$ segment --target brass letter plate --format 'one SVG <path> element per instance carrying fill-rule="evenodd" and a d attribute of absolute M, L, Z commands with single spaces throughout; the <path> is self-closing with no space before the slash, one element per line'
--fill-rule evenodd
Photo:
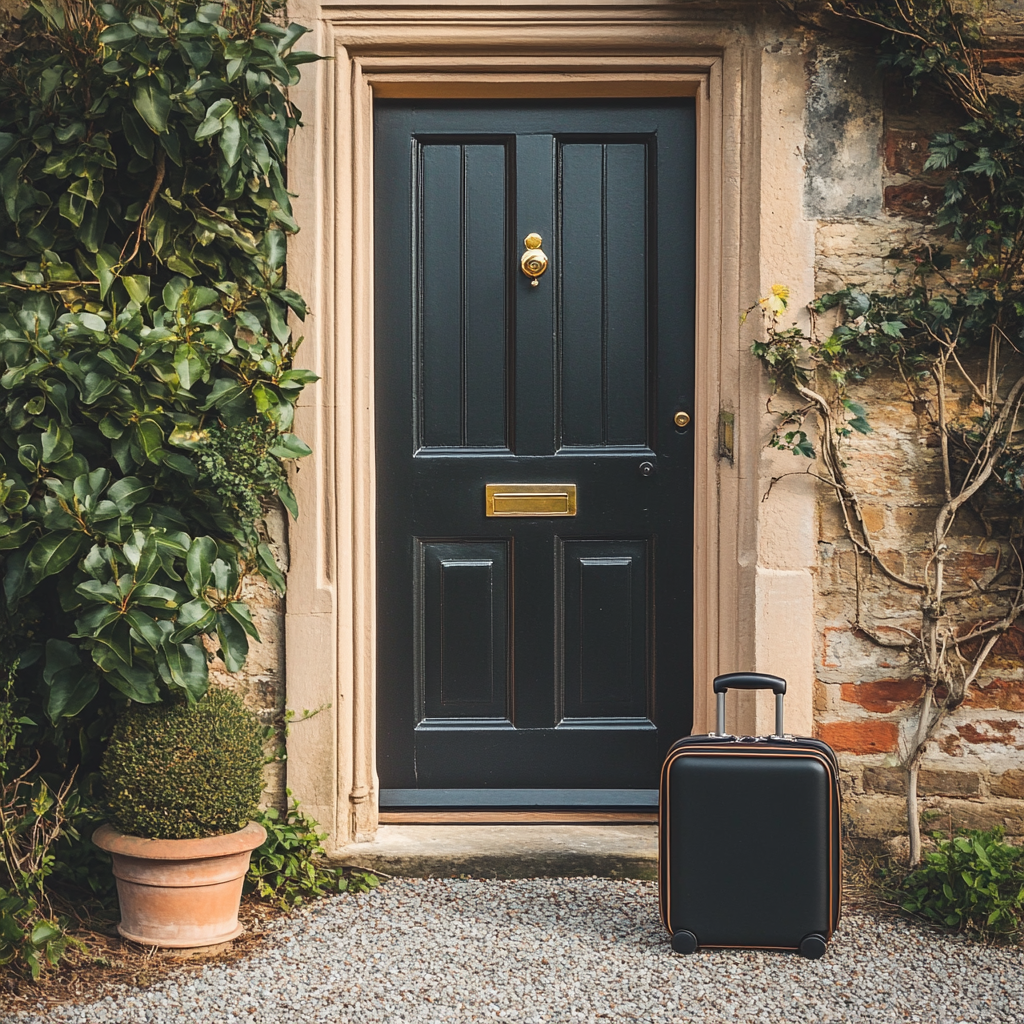
<path fill-rule="evenodd" d="M 512 483 L 507 484 L 489 483 L 485 485 L 486 517 L 572 516 L 576 516 L 576 485 L 571 483 L 545 484 Z"/>

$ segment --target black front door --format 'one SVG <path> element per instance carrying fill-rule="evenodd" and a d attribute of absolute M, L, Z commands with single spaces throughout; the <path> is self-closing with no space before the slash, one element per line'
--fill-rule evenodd
<path fill-rule="evenodd" d="M 378 102 L 375 115 L 375 254 L 378 634 L 378 763 L 382 807 L 532 805 L 638 806 L 650 804 L 667 744 L 691 730 L 693 430 L 675 425 L 677 412 L 693 413 L 695 135 L 693 101 L 673 100 L 544 102 Z M 521 268 L 525 251 L 547 255 L 547 271 L 533 278 Z"/>

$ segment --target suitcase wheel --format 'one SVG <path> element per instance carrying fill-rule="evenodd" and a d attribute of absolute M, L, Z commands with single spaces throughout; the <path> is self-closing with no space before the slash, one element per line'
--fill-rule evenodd
<path fill-rule="evenodd" d="M 811 933 L 803 938 L 799 946 L 799 951 L 802 956 L 809 959 L 817 959 L 822 957 L 826 951 L 827 946 L 825 938 L 821 935 L 816 933 Z"/>
<path fill-rule="evenodd" d="M 681 930 L 674 933 L 671 940 L 671 944 L 674 951 L 681 954 L 690 954 L 695 952 L 698 947 L 698 942 L 696 937 L 692 932 L 685 930 Z"/>

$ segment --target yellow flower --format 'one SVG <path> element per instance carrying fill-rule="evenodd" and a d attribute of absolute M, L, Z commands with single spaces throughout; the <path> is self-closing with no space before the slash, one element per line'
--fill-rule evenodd
<path fill-rule="evenodd" d="M 784 285 L 774 284 L 771 288 L 771 294 L 762 300 L 770 312 L 776 315 L 780 314 L 787 308 L 789 296 L 789 288 Z"/>

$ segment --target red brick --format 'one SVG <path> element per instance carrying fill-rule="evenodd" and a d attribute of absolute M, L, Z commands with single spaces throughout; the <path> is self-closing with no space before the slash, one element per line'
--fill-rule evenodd
<path fill-rule="evenodd" d="M 820 738 L 838 752 L 846 752 L 856 754 L 867 754 L 888 753 L 895 748 L 898 737 L 898 730 L 895 723 L 884 721 L 858 721 L 856 722 L 831 722 L 818 724 L 817 731 Z"/>
<path fill-rule="evenodd" d="M 986 726 L 992 731 L 984 734 L 973 724 L 968 724 L 957 726 L 957 731 L 962 738 L 971 744 L 991 744 L 1012 745 L 1013 739 L 1018 723 L 1007 720 L 983 720 L 976 724 Z"/>
<path fill-rule="evenodd" d="M 924 681 L 920 676 L 907 679 L 885 679 L 855 684 L 845 683 L 840 686 L 841 699 L 846 702 L 857 704 L 867 710 L 878 713 L 888 713 L 907 706 L 915 702 L 923 693 Z"/>
<path fill-rule="evenodd" d="M 924 172 L 924 165 L 928 155 L 929 139 L 927 135 L 920 132 L 896 129 L 888 129 L 885 134 L 885 163 L 887 170 L 893 173 L 917 176 Z"/>
<path fill-rule="evenodd" d="M 964 705 L 968 707 L 991 709 L 998 708 L 1004 710 L 1018 712 L 1024 711 L 1024 682 L 1016 680 L 994 679 L 984 687 L 972 686 L 967 693 Z"/>
<path fill-rule="evenodd" d="M 916 182 L 898 185 L 889 185 L 884 188 L 884 206 L 889 213 L 914 219 L 930 219 L 942 201 L 944 188 Z"/>

